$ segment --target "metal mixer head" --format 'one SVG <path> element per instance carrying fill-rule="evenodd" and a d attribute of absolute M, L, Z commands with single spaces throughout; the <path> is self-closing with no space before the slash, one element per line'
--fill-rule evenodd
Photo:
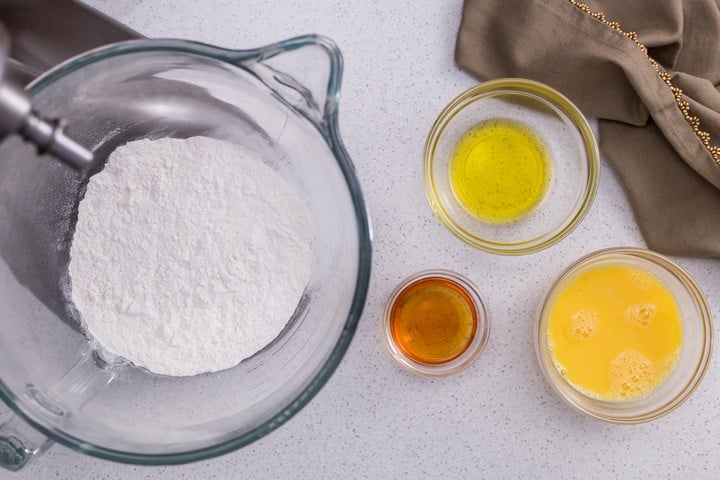
<path fill-rule="evenodd" d="M 25 140 L 35 144 L 40 154 L 48 153 L 76 169 L 84 169 L 92 163 L 94 154 L 64 134 L 63 130 L 63 122 L 59 120 L 48 120 L 43 118 L 32 109 L 31 97 L 24 90 L 13 82 L 6 78 L 5 67 L 8 58 L 10 37 L 4 27 L 0 22 L 0 138 L 15 133 L 20 134 Z"/>

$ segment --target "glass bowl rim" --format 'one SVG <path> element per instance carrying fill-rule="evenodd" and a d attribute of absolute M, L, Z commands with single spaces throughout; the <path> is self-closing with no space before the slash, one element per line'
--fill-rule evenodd
<path fill-rule="evenodd" d="M 466 277 L 456 272 L 443 269 L 428 269 L 413 274 L 400 281 L 388 298 L 383 312 L 382 321 L 383 337 L 387 348 L 391 355 L 404 369 L 413 373 L 428 377 L 443 377 L 453 375 L 466 369 L 474 363 L 484 351 L 489 341 L 491 329 L 491 320 L 489 310 L 485 301 L 474 284 Z M 472 301 L 477 313 L 477 328 L 468 348 L 459 356 L 447 362 L 432 365 L 420 363 L 405 355 L 393 340 L 390 325 L 390 315 L 395 302 L 405 289 L 417 282 L 433 278 L 439 278 L 448 280 L 464 290 Z"/>
<path fill-rule="evenodd" d="M 622 424 L 635 424 L 648 422 L 663 417 L 676 409 L 692 396 L 706 374 L 712 355 L 714 339 L 712 315 L 708 302 L 700 287 L 688 272 L 679 265 L 665 256 L 648 249 L 633 247 L 611 247 L 592 252 L 573 262 L 556 277 L 543 296 L 536 314 L 533 340 L 537 360 L 544 378 L 558 396 L 575 410 L 591 417 L 611 423 Z M 676 278 L 683 286 L 692 299 L 698 312 L 697 321 L 703 331 L 702 346 L 699 358 L 693 361 L 696 365 L 692 374 L 682 389 L 676 396 L 662 401 L 662 405 L 630 416 L 615 416 L 598 410 L 574 399 L 568 392 L 571 391 L 584 399 L 586 395 L 568 383 L 559 384 L 551 372 L 554 366 L 545 364 L 544 356 L 550 357 L 543 329 L 543 320 L 544 314 L 549 306 L 548 301 L 562 281 L 581 272 L 587 267 L 598 261 L 614 257 L 623 257 L 662 268 Z"/>
<path fill-rule="evenodd" d="M 449 231 L 467 244 L 490 253 L 510 256 L 534 253 L 551 247 L 569 235 L 577 228 L 588 213 L 596 196 L 600 173 L 599 150 L 595 136 L 586 118 L 574 103 L 561 93 L 549 86 L 537 81 L 521 78 L 499 78 L 481 83 L 466 90 L 457 96 L 446 105 L 434 122 L 427 136 L 424 151 L 424 179 L 426 195 L 434 214 Z M 470 104 L 488 97 L 498 95 L 504 93 L 521 93 L 552 104 L 560 110 L 573 124 L 581 135 L 586 152 L 585 159 L 588 169 L 582 201 L 577 209 L 572 211 L 559 227 L 536 238 L 520 242 L 508 243 L 486 240 L 471 234 L 457 224 L 447 212 L 437 192 L 433 171 L 434 155 L 435 149 L 447 125 L 457 113 Z"/>
<path fill-rule="evenodd" d="M 372 230 L 369 214 L 353 164 L 339 134 L 338 123 L 338 111 L 343 65 L 342 54 L 334 41 L 321 35 L 311 34 L 291 38 L 256 49 L 232 50 L 192 41 L 173 39 L 138 39 L 109 44 L 78 55 L 65 61 L 41 75 L 27 86 L 29 93 L 34 95 L 71 73 L 85 66 L 107 59 L 124 55 L 148 52 L 173 52 L 215 59 L 241 68 L 244 61 L 266 59 L 278 54 L 310 45 L 317 45 L 325 49 L 330 57 L 330 67 L 328 87 L 328 102 L 324 124 L 314 124 L 304 113 L 283 100 L 286 107 L 296 110 L 322 135 L 332 152 L 342 173 L 352 200 L 358 234 L 358 265 L 354 293 L 345 323 L 336 343 L 325 362 L 303 390 L 287 405 L 261 424 L 241 435 L 209 446 L 181 452 L 154 454 L 121 451 L 87 442 L 60 429 L 45 426 L 0 378 L 0 398 L 23 420 L 49 438 L 76 451 L 106 460 L 139 465 L 174 465 L 203 460 L 228 453 L 252 443 L 279 427 L 301 410 L 327 382 L 344 356 L 354 335 L 365 304 L 370 279 Z"/>

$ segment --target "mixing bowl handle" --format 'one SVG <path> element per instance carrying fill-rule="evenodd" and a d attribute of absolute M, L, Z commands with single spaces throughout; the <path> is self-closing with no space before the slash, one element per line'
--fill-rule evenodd
<path fill-rule="evenodd" d="M 119 371 L 118 367 L 105 363 L 94 350 L 88 350 L 80 358 L 57 383 L 50 388 L 47 395 L 30 383 L 26 387 L 24 403 L 32 403 L 35 411 L 40 411 L 45 416 L 72 422 L 72 416 L 88 401 L 94 397 L 116 377 Z M 0 466 L 12 471 L 20 470 L 31 460 L 38 457 L 52 445 L 53 441 L 15 414 L 11 414 L 4 421 L 0 421 Z M 57 402 L 55 398 L 61 398 L 63 402 Z"/>
<path fill-rule="evenodd" d="M 44 436 L 41 432 L 33 428 L 19 417 L 15 415 L 10 415 L 0 426 L 0 466 L 12 471 L 17 471 L 24 467 L 31 459 L 40 455 L 52 445 L 53 441 Z"/>
<path fill-rule="evenodd" d="M 238 51 L 236 56 L 229 61 L 250 71 L 293 109 L 315 124 L 327 139 L 337 138 L 337 115 L 343 66 L 342 54 L 335 43 L 329 38 L 318 35 L 307 35 L 293 38 L 253 51 Z"/>

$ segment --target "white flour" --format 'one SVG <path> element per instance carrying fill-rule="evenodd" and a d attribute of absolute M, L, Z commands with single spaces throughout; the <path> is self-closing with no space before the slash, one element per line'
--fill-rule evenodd
<path fill-rule="evenodd" d="M 158 374 L 185 376 L 229 368 L 257 352 L 277 337 L 293 314 L 310 277 L 312 226 L 308 209 L 283 178 L 251 152 L 231 143 L 203 137 L 186 139 L 140 140 L 118 148 L 111 156 L 104 170 L 90 179 L 84 199 L 80 202 L 77 226 L 71 249 L 72 298 L 91 334 L 108 350 Z"/>

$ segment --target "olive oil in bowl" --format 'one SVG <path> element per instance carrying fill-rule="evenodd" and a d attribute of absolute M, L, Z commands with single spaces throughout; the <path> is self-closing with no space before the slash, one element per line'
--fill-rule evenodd
<path fill-rule="evenodd" d="M 488 223 L 501 224 L 519 220 L 531 212 L 541 203 L 547 192 L 551 177 L 551 164 L 547 147 L 539 136 L 526 125 L 518 121 L 501 118 L 483 121 L 466 132 L 459 140 L 454 149 L 449 167 L 450 182 L 453 193 L 464 209 L 479 219 Z"/>

